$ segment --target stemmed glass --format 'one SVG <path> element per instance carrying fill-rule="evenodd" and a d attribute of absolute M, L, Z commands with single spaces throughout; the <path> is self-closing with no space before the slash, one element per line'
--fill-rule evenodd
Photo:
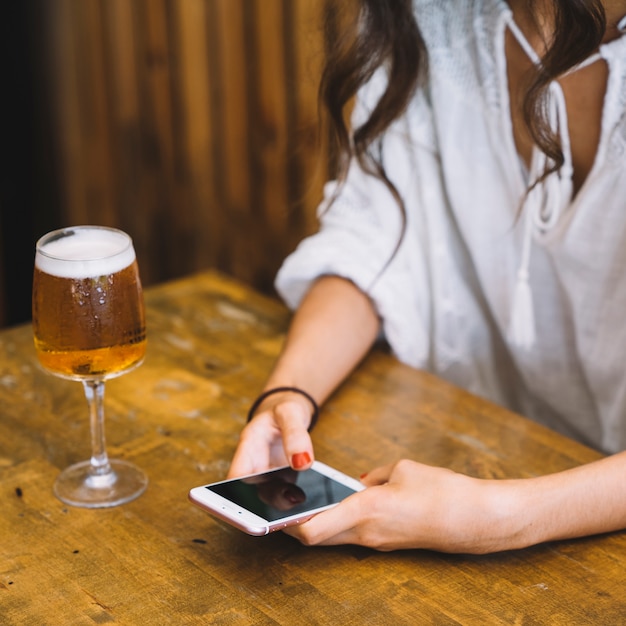
<path fill-rule="evenodd" d="M 109 460 L 106 450 L 104 430 L 104 380 L 126 373 L 140 364 L 144 357 L 146 345 L 145 319 L 143 297 L 134 248 L 130 237 L 120 230 L 97 226 L 77 226 L 50 232 L 37 241 L 33 285 L 33 325 L 35 345 L 40 364 L 53 375 L 82 382 L 89 407 L 92 451 L 91 459 L 70 466 L 59 475 L 54 486 L 56 497 L 68 504 L 87 508 L 110 507 L 130 501 L 145 491 L 148 481 L 144 472 L 131 463 L 121 460 Z"/>

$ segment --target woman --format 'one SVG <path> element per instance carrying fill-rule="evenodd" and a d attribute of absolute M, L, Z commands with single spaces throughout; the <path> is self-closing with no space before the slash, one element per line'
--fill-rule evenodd
<path fill-rule="evenodd" d="M 309 467 L 314 457 L 308 429 L 313 411 L 354 368 L 382 333 L 399 359 L 439 375 L 611 454 L 601 461 L 561 473 L 532 479 L 500 481 L 480 480 L 406 460 L 374 470 L 361 479 L 369 488 L 291 532 L 305 544 L 357 543 L 379 549 L 418 548 L 477 553 L 519 548 L 546 541 L 626 528 L 626 524 L 626 414 L 626 279 L 626 167 L 623 155 L 626 147 L 626 2 L 604 0 L 471 0 L 457 4 L 432 0 L 361 0 L 361 19 L 325 76 L 325 93 L 346 159 L 337 184 L 328 185 L 320 232 L 303 242 L 280 270 L 276 286 L 290 306 L 297 308 L 286 344 L 244 431 L 229 475 L 252 473 L 286 462 L 299 471 Z M 342 125 L 343 107 L 357 87 L 360 91 L 350 141 Z M 419 21 L 423 43 L 412 15 Z"/>

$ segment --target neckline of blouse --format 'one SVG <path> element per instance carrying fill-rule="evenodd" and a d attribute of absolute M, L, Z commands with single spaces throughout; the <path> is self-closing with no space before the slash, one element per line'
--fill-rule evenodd
<path fill-rule="evenodd" d="M 616 29 L 621 35 L 611 40 L 600 44 L 597 52 L 592 53 L 589 57 L 577 65 L 569 69 L 567 74 L 583 68 L 601 58 L 607 59 L 610 57 L 617 58 L 626 57 L 626 14 L 616 23 Z M 496 3 L 504 14 L 506 23 L 513 26 L 518 32 L 514 34 L 526 52 L 534 63 L 539 63 L 540 59 L 539 55 L 530 44 L 525 35 L 515 21 L 513 12 L 507 0 L 496 0 Z M 519 34 L 524 43 L 522 44 L 518 35 Z"/>

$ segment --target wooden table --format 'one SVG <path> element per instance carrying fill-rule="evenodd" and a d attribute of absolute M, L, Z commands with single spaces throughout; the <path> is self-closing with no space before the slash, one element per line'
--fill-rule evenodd
<path fill-rule="evenodd" d="M 68 507 L 53 497 L 52 484 L 60 468 L 88 457 L 88 423 L 81 385 L 50 376 L 36 367 L 30 327 L 18 327 L 0 332 L 0 623 L 25 625 L 94 624 L 392 624 L 579 624 L 610 625 L 626 623 L 626 534 L 620 533 L 488 556 L 443 555 L 424 551 L 381 553 L 358 547 L 306 548 L 281 532 L 262 538 L 252 538 L 210 517 L 187 501 L 188 488 L 224 477 L 247 410 L 279 350 L 289 315 L 280 304 L 214 273 L 205 273 L 148 290 L 149 351 L 143 367 L 107 384 L 107 442 L 111 456 L 130 458 L 147 471 L 151 480 L 147 492 L 136 501 L 113 509 L 88 510 Z M 356 477 L 378 465 L 405 456 L 483 477 L 530 476 L 566 468 L 599 457 L 595 452 L 376 352 L 326 405 L 314 435 L 317 457 Z"/>

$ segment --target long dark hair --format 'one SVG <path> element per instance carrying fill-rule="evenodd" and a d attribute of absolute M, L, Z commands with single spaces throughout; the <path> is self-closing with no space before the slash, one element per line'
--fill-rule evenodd
<path fill-rule="evenodd" d="M 523 103 L 523 117 L 531 136 L 539 148 L 555 163 L 545 171 L 540 180 L 563 165 L 564 157 L 559 138 L 551 129 L 547 119 L 547 91 L 550 83 L 555 79 L 584 60 L 597 49 L 606 31 L 606 18 L 601 0 L 553 0 L 554 22 L 554 39 L 547 43 L 547 49 L 540 66 L 535 68 L 530 76 L 530 80 Z M 532 1 L 531 10 L 536 2 Z"/>
<path fill-rule="evenodd" d="M 320 101 L 329 114 L 331 131 L 338 154 L 338 180 L 344 180 L 351 157 L 356 158 L 363 170 L 381 179 L 389 188 L 398 202 L 402 201 L 387 175 L 380 154 L 380 141 L 384 132 L 394 120 L 401 116 L 410 101 L 422 74 L 426 69 L 425 47 L 413 14 L 412 0 L 332 0 L 326 22 L 326 38 L 328 55 L 320 86 Z M 371 79 L 374 73 L 382 66 L 386 67 L 388 78 L 386 89 L 368 118 L 358 128 L 348 129 L 347 112 L 358 90 Z"/>
<path fill-rule="evenodd" d="M 327 41 L 328 57 L 320 88 L 320 100 L 327 111 L 339 154 L 337 178 L 343 182 L 351 159 L 356 159 L 365 171 L 381 179 L 392 192 L 402 209 L 405 218 L 404 204 L 387 175 L 381 156 L 380 142 L 385 131 L 405 110 L 427 68 L 426 50 L 415 18 L 412 0 L 333 0 L 327 23 Z M 551 128 L 547 118 L 546 102 L 549 83 L 588 57 L 600 44 L 606 28 L 606 18 L 601 0 L 552 0 L 555 29 L 553 39 L 549 41 L 541 65 L 530 74 L 523 104 L 524 121 L 533 140 L 552 162 L 541 178 L 562 167 L 564 156 L 559 137 Z M 350 129 L 347 120 L 347 110 L 357 92 L 381 66 L 386 66 L 389 79 L 385 90 L 371 114 L 360 126 Z M 353 12 L 346 18 L 346 6 Z"/>

